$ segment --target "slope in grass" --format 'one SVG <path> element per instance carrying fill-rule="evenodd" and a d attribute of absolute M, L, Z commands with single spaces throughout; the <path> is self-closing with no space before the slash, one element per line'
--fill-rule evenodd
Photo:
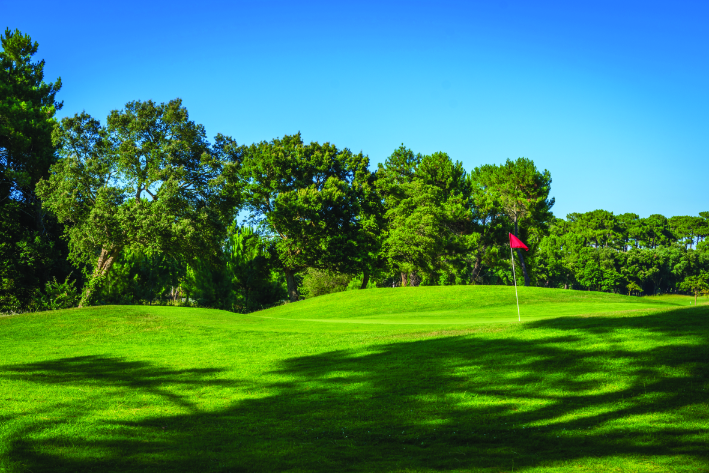
<path fill-rule="evenodd" d="M 301 316 L 266 319 L 215 311 L 161 307 L 103 307 L 0 318 L 0 472 L 157 471 L 496 471 L 554 472 L 571 471 L 708 471 L 709 455 L 709 307 L 681 308 L 661 299 L 634 306 L 641 311 L 591 317 L 544 318 L 521 324 L 437 325 L 369 324 L 370 331 L 346 330 L 357 325 L 299 320 Z M 579 299 L 580 313 L 600 313 L 589 299 Z M 541 300 L 535 303 L 540 312 L 553 310 Z M 285 309 L 308 308 L 307 301 Z M 616 303 L 600 296 L 598 305 Z"/>

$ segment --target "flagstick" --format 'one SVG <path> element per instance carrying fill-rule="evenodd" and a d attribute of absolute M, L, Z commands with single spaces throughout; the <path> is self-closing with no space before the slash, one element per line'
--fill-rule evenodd
<path fill-rule="evenodd" d="M 515 287 L 515 291 L 517 303 L 518 313 L 518 321 L 522 322 L 521 321 L 521 317 L 520 315 L 519 304 L 518 295 L 516 285 L 516 279 L 514 265 L 514 261 L 513 250 L 510 246 L 512 262 L 513 276 Z"/>

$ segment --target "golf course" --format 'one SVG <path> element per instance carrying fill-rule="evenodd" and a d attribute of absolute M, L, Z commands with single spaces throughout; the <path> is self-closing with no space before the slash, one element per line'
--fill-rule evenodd
<path fill-rule="evenodd" d="M 598 292 L 519 287 L 521 323 L 518 319 L 513 286 L 437 286 L 339 292 L 248 314 L 205 309 L 158 306 L 98 306 L 0 317 L 0 472 L 153 471 L 379 471 L 424 472 L 709 471 L 709 305 L 705 296 L 696 307 L 690 296 L 631 297 Z"/>

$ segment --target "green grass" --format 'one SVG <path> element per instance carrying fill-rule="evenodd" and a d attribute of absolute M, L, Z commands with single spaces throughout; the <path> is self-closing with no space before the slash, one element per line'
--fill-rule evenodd
<path fill-rule="evenodd" d="M 636 298 L 589 292 L 521 288 L 522 324 L 517 322 L 513 288 L 454 286 L 354 291 L 316 298 L 244 316 L 215 310 L 138 306 L 112 306 L 0 317 L 0 472 L 149 471 L 488 471 L 492 472 L 639 471 L 709 471 L 709 304 L 689 308 L 690 297 Z"/>

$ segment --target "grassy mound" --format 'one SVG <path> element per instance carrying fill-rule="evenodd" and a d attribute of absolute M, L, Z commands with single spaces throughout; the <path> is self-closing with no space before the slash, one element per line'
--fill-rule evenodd
<path fill-rule="evenodd" d="M 391 324 L 469 324 L 512 321 L 518 319 L 515 290 L 512 286 L 438 286 L 389 289 L 385 288 L 342 292 L 285 305 L 259 313 L 260 316 L 308 321 Z M 526 321 L 553 317 L 668 308 L 688 304 L 689 297 L 675 297 L 643 298 L 596 292 L 574 291 L 527 287 L 519 287 L 520 315 Z"/>
<path fill-rule="evenodd" d="M 0 472 L 149 471 L 511 471 L 539 472 L 594 471 L 707 471 L 709 455 L 709 306 L 689 307 L 689 298 L 631 298 L 593 293 L 525 289 L 519 293 L 527 323 L 506 323 L 504 312 L 514 307 L 514 290 L 508 288 L 448 287 L 355 291 L 300 302 L 245 316 L 212 310 L 138 306 L 98 307 L 0 318 Z M 553 316 L 560 310 L 593 317 Z"/>

